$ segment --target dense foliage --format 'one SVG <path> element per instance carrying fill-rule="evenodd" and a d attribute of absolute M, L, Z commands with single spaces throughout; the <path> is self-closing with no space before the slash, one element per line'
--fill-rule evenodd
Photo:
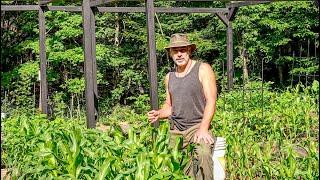
<path fill-rule="evenodd" d="M 128 108 L 118 108 L 101 123 L 111 125 L 104 131 L 97 129 L 86 129 L 84 121 L 76 120 L 66 120 L 59 118 L 49 122 L 44 116 L 21 115 L 6 119 L 3 124 L 5 136 L 3 146 L 3 160 L 6 167 L 10 168 L 11 176 L 15 177 L 53 179 L 61 178 L 82 179 L 89 179 L 94 178 L 105 179 L 184 179 L 182 170 L 187 159 L 186 153 L 192 149 L 191 145 L 187 152 L 178 152 L 176 146 L 173 150 L 168 147 L 168 122 L 162 122 L 159 129 L 153 129 L 147 122 L 145 115 L 137 114 L 134 110 Z M 259 89 L 253 92 L 243 94 L 242 90 L 226 93 L 218 101 L 218 111 L 212 123 L 213 133 L 217 136 L 227 137 L 226 169 L 228 179 L 256 178 L 277 179 L 319 179 L 319 158 L 318 147 L 319 127 L 318 122 L 319 84 L 316 80 L 311 87 L 304 88 L 300 86 L 281 92 L 272 92 L 267 85 L 264 91 L 264 112 L 261 111 L 261 93 Z M 126 131 L 121 130 L 119 122 L 129 121 L 131 127 Z M 244 105 L 238 103 L 243 97 L 252 99 Z M 260 84 L 252 83 L 250 87 L 259 87 Z"/>
<path fill-rule="evenodd" d="M 320 24 L 317 20 L 318 9 L 313 2 L 303 1 L 305 2 L 278 2 L 244 7 L 240 8 L 233 23 L 234 35 L 235 83 L 242 83 L 242 72 L 246 67 L 249 77 L 261 76 L 261 61 L 264 61 L 264 79 L 273 81 L 275 87 L 282 87 L 287 85 L 296 84 L 299 80 L 310 84 L 310 80 L 315 78 L 319 65 L 316 59 L 316 50 L 319 46 L 316 30 Z M 98 76 L 99 102 L 102 113 L 110 111 L 115 104 L 132 105 L 147 96 L 149 91 L 147 50 L 146 17 L 144 13 L 96 13 L 96 25 Z M 80 116 L 84 101 L 84 68 L 82 18 L 80 13 L 56 11 L 49 11 L 45 13 L 46 19 L 46 45 L 48 62 L 47 71 L 49 90 L 50 111 L 57 115 Z M 28 110 L 39 106 L 39 81 L 37 81 L 39 66 L 39 35 L 37 16 L 37 12 L 2 12 L 1 25 L 2 34 L 1 55 L 1 82 L 2 105 L 9 109 L 24 108 Z M 174 66 L 163 48 L 168 44 L 170 35 L 177 32 L 189 33 L 191 41 L 197 44 L 197 49 L 195 57 L 211 64 L 217 75 L 218 83 L 221 88 L 226 85 L 226 26 L 213 14 L 158 14 L 156 16 L 156 38 L 159 81 Z M 156 1 L 155 6 L 208 7 L 224 7 L 227 1 L 215 2 L 166 2 Z M 144 6 L 144 3 L 130 2 L 118 2 L 112 5 L 121 6 Z M 57 1 L 51 5 L 81 5 L 81 2 L 71 1 Z M 159 83 L 161 93 L 163 90 L 163 83 Z M 244 59 L 244 52 L 249 55 Z M 24 2 L 18 1 L 15 4 Z"/>

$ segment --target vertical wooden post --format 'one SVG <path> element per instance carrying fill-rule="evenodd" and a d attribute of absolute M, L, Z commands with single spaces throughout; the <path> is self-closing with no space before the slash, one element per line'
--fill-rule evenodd
<path fill-rule="evenodd" d="M 239 8 L 229 8 L 229 10 L 228 14 L 216 13 L 216 14 L 222 22 L 226 25 L 227 29 L 227 34 L 226 32 L 227 38 L 227 43 L 226 41 L 227 47 L 227 82 L 228 80 L 227 86 L 228 90 L 234 89 L 233 88 L 233 78 L 234 74 L 233 61 L 233 37 L 232 20 L 233 20 L 238 9 Z"/>
<path fill-rule="evenodd" d="M 46 46 L 45 42 L 46 38 L 46 32 L 45 21 L 44 8 L 43 6 L 39 6 L 39 15 L 38 13 L 39 21 L 39 41 L 40 55 L 39 53 L 40 61 L 40 107 L 41 111 L 45 114 L 48 114 L 48 91 L 47 86 L 46 67 L 47 62 L 46 57 Z"/>
<path fill-rule="evenodd" d="M 149 70 L 149 79 L 151 83 L 150 97 L 151 99 L 151 108 L 153 109 L 157 109 L 159 108 L 158 103 L 158 95 L 157 91 L 158 87 L 157 83 L 157 72 L 156 51 L 155 37 L 154 22 L 154 18 L 155 14 L 154 5 L 154 1 L 152 0 L 146 0 L 146 7 L 147 23 L 148 43 L 148 56 L 149 62 L 148 60 Z M 159 127 L 159 123 L 158 121 L 154 123 L 153 124 L 154 127 Z"/>
<path fill-rule="evenodd" d="M 84 32 L 83 38 L 84 42 L 84 47 L 85 69 L 85 81 L 86 85 L 85 87 L 86 105 L 87 127 L 90 128 L 95 128 L 96 124 L 95 118 L 94 95 L 93 73 L 93 69 L 92 48 L 92 40 L 91 21 L 91 17 L 92 11 L 90 7 L 90 1 L 86 0 L 83 0 L 82 7 L 83 24 Z"/>
<path fill-rule="evenodd" d="M 95 117 L 95 121 L 98 122 L 99 115 L 98 112 L 98 96 L 97 79 L 97 72 L 96 55 L 96 43 L 95 28 L 96 30 L 95 21 L 95 13 L 92 7 L 90 13 L 91 28 L 92 34 L 91 32 L 92 37 L 91 38 L 92 44 L 91 48 L 92 58 L 92 69 L 93 83 L 94 99 Z"/>
<path fill-rule="evenodd" d="M 228 21 L 227 28 L 227 70 L 228 90 L 234 89 L 233 88 L 233 75 L 234 71 L 233 66 L 233 36 L 232 21 Z"/>

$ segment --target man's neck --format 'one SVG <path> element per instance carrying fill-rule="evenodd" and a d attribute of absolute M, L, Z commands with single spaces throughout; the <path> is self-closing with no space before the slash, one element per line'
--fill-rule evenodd
<path fill-rule="evenodd" d="M 192 59 L 189 59 L 188 63 L 184 66 L 178 66 L 177 68 L 177 72 L 180 73 L 186 73 L 186 71 L 188 71 L 192 65 Z"/>

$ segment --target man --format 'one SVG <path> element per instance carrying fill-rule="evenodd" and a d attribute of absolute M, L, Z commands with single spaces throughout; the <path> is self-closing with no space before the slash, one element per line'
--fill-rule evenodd
<path fill-rule="evenodd" d="M 202 63 L 191 59 L 192 52 L 196 49 L 196 45 L 189 42 L 186 34 L 182 34 L 178 33 L 171 36 L 170 43 L 166 48 L 176 65 L 176 71 L 168 73 L 165 78 L 166 96 L 166 101 L 160 110 L 153 110 L 147 113 L 149 121 L 153 123 L 162 118 L 169 118 L 171 126 L 170 129 L 170 146 L 174 146 L 175 140 L 177 136 L 183 136 L 183 148 L 187 147 L 188 144 L 195 143 L 195 156 L 198 166 L 198 170 L 194 169 L 194 163 L 190 161 L 184 171 L 186 175 L 201 179 L 209 180 L 213 179 L 213 171 L 212 150 L 214 142 L 213 136 L 210 130 L 210 124 L 215 112 L 217 92 L 215 76 L 213 71 L 210 65 L 206 63 Z"/>

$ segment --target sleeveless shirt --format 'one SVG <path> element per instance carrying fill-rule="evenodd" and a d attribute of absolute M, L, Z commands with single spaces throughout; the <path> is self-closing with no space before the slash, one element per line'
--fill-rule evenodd
<path fill-rule="evenodd" d="M 183 77 L 177 77 L 174 72 L 169 72 L 169 80 L 168 87 L 171 98 L 172 104 L 172 113 L 170 118 L 173 124 L 178 130 L 183 131 L 201 122 L 202 121 L 205 105 L 205 98 L 203 90 L 202 85 L 199 79 L 199 72 L 200 62 L 196 62 L 192 68 L 190 72 Z"/>

